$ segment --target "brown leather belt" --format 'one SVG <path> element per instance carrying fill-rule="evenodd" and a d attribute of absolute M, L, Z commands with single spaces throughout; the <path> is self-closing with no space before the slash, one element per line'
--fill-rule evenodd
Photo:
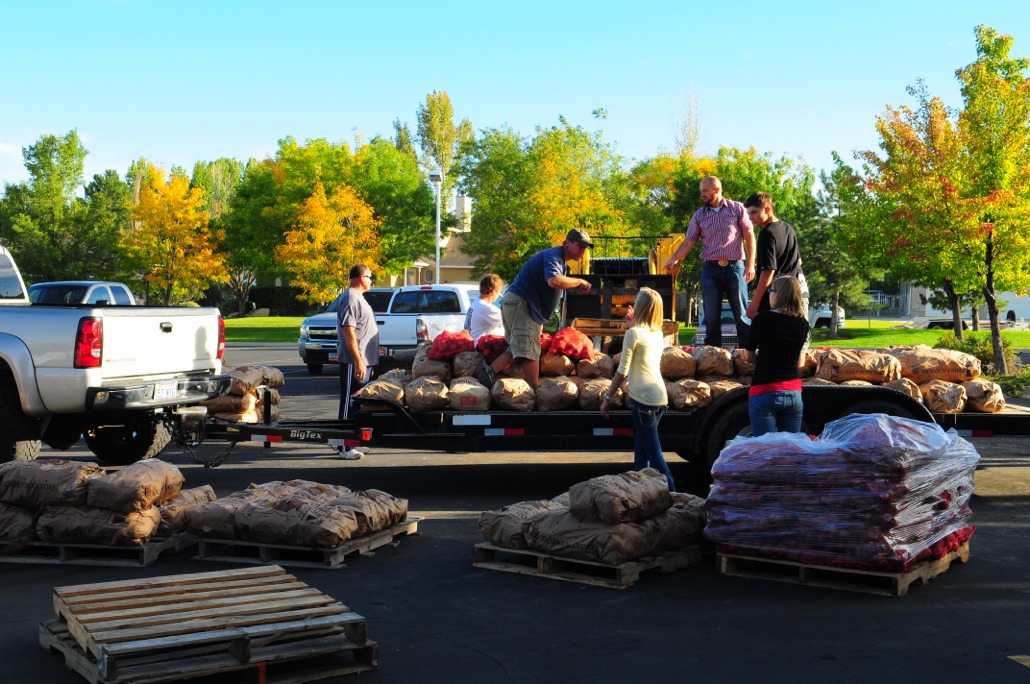
<path fill-rule="evenodd" d="M 737 264 L 740 260 L 707 260 L 705 264 L 712 265 L 718 265 L 716 266 L 724 267 Z"/>

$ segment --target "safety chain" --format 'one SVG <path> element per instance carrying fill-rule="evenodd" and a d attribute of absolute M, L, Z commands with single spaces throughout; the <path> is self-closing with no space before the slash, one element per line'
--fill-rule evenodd
<path fill-rule="evenodd" d="M 202 442 L 203 430 L 202 424 L 197 430 L 184 430 L 181 423 L 173 429 L 173 441 L 186 455 L 192 461 L 207 468 L 214 468 L 223 464 L 231 454 L 237 442 L 231 442 L 222 450 L 209 459 L 204 459 L 197 454 L 195 448 Z"/>

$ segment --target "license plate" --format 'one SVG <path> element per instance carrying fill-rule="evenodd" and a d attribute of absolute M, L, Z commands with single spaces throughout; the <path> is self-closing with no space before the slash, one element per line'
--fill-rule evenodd
<path fill-rule="evenodd" d="M 331 362 L 337 362 L 338 360 L 338 353 L 336 352 L 330 352 L 328 356 L 328 360 Z"/>
<path fill-rule="evenodd" d="M 154 394 L 154 400 L 164 400 L 174 398 L 177 396 L 177 391 L 178 385 L 176 381 L 168 381 L 164 382 L 155 383 Z"/>

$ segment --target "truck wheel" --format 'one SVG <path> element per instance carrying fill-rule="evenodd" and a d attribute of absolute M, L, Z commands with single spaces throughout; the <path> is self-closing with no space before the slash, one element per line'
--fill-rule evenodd
<path fill-rule="evenodd" d="M 171 430 L 165 422 L 160 420 L 147 419 L 127 423 L 123 425 L 97 426 L 88 429 L 83 433 L 87 446 L 102 463 L 109 465 L 127 465 L 142 459 L 154 457 L 161 453 L 171 441 Z"/>
<path fill-rule="evenodd" d="M 739 436 L 752 436 L 748 404 L 746 400 L 731 405 L 715 422 L 709 434 L 705 453 L 709 471 L 721 452 L 727 441 Z"/>
<path fill-rule="evenodd" d="M 819 318 L 813 327 L 818 328 L 828 328 L 830 323 L 829 318 Z"/>
<path fill-rule="evenodd" d="M 307 368 L 308 374 L 314 376 L 322 375 L 323 371 L 323 364 L 315 363 L 308 363 Z"/>
<path fill-rule="evenodd" d="M 5 462 L 13 460 L 33 460 L 39 455 L 41 448 L 41 443 L 39 439 L 30 439 L 34 436 L 32 422 L 23 413 L 15 391 L 11 385 L 3 384 L 0 388 L 0 462 Z"/>
<path fill-rule="evenodd" d="M 893 416 L 912 419 L 919 419 L 912 411 L 888 401 L 876 400 L 869 400 L 865 401 L 860 401 L 848 409 L 848 414 L 867 414 L 884 413 Z"/>

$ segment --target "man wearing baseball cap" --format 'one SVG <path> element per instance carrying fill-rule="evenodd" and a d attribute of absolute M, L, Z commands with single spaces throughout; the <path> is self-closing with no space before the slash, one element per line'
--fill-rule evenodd
<path fill-rule="evenodd" d="M 591 289 L 590 283 L 583 279 L 568 276 L 566 263 L 582 258 L 587 248 L 594 246 L 585 230 L 575 228 L 570 230 L 561 245 L 543 250 L 532 256 L 520 270 L 504 295 L 501 308 L 505 337 L 510 347 L 489 366 L 485 362 L 480 365 L 478 375 L 481 383 L 490 389 L 494 382 L 494 374 L 516 363 L 520 363 L 527 383 L 535 390 L 539 384 L 539 361 L 541 353 L 540 339 L 543 327 L 557 307 L 563 290 L 579 289 L 585 293 Z"/>

